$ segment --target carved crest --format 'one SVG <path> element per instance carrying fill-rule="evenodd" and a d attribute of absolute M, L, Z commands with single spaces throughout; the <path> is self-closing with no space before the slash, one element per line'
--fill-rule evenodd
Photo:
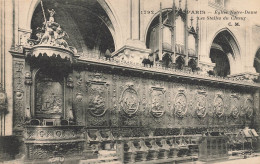
<path fill-rule="evenodd" d="M 152 87 L 150 91 L 151 91 L 152 100 L 151 105 L 151 109 L 150 111 L 153 116 L 159 118 L 157 117 L 161 117 L 165 112 L 164 104 L 165 100 L 165 90 L 162 88 Z"/>
<path fill-rule="evenodd" d="M 133 87 L 133 85 L 128 85 L 128 87 L 123 91 L 120 102 L 121 109 L 129 116 L 131 117 L 132 116 L 138 111 L 139 107 L 139 102 L 140 104 L 139 100 L 138 95 L 136 91 Z"/>
<path fill-rule="evenodd" d="M 216 117 L 221 117 L 224 113 L 224 104 L 223 99 L 221 94 L 217 94 L 214 101 L 214 106 L 215 114 L 218 116 Z"/>
<path fill-rule="evenodd" d="M 175 115 L 180 118 L 183 118 L 184 116 L 187 112 L 187 99 L 184 93 L 184 90 L 179 90 L 179 92 L 176 97 L 175 100 L 174 109 L 175 107 Z"/>
<path fill-rule="evenodd" d="M 207 103 L 206 98 L 206 92 L 204 91 L 198 91 L 198 93 L 196 95 L 197 102 L 196 107 L 196 113 L 199 118 L 203 118 L 205 117 L 207 113 L 206 106 L 206 101 Z"/>

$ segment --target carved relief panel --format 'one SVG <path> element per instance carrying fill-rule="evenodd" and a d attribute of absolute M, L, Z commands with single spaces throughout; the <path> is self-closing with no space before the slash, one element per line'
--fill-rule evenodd
<path fill-rule="evenodd" d="M 139 126 L 140 124 L 141 113 L 140 108 L 141 105 L 140 90 L 137 89 L 138 87 L 137 81 L 132 82 L 129 80 L 127 80 L 126 84 L 121 87 L 120 97 L 119 100 L 119 110 L 120 114 L 119 116 L 120 118 L 119 123 L 120 121 L 120 126 Z"/>
<path fill-rule="evenodd" d="M 61 117 L 63 116 L 64 108 L 64 94 L 63 87 L 64 83 L 62 78 L 53 77 L 49 76 L 46 72 L 39 72 L 37 75 L 35 85 L 35 115 L 36 117 L 45 118 Z"/>
<path fill-rule="evenodd" d="M 87 84 L 87 94 L 86 105 L 87 103 L 86 112 L 86 120 L 88 125 L 93 126 L 108 126 L 107 117 L 105 117 L 107 111 L 109 107 L 108 100 L 108 90 L 109 84 L 105 82 L 101 81 L 88 81 Z"/>
<path fill-rule="evenodd" d="M 230 115 L 235 119 L 239 118 L 241 110 L 240 105 L 239 97 L 235 94 L 233 94 L 232 93 L 230 102 L 231 106 L 231 111 Z"/>
<path fill-rule="evenodd" d="M 150 112 L 152 115 L 153 116 L 157 118 L 162 117 L 165 112 L 165 89 L 163 88 L 153 87 L 150 89 L 151 103 Z"/>
<path fill-rule="evenodd" d="M 187 112 L 188 108 L 187 99 L 185 94 L 184 89 L 179 89 L 179 91 L 175 98 L 174 103 L 175 101 L 174 106 L 174 113 L 176 117 L 180 119 L 184 118 L 184 117 Z"/>
<path fill-rule="evenodd" d="M 225 110 L 224 112 L 224 102 L 222 93 L 216 93 L 214 101 L 214 109 L 215 115 L 217 118 L 221 118 L 224 114 Z"/>
<path fill-rule="evenodd" d="M 207 95 L 205 91 L 199 90 L 195 96 L 196 101 L 195 112 L 197 117 L 201 119 L 204 118 L 205 118 L 205 117 L 207 113 L 207 97 L 206 97 Z"/>
<path fill-rule="evenodd" d="M 244 103 L 244 111 L 246 115 L 246 118 L 249 119 L 253 116 L 254 111 L 254 107 L 253 100 L 251 97 L 247 97 Z"/>
<path fill-rule="evenodd" d="M 121 96 L 120 102 L 120 106 L 121 110 L 125 112 L 126 115 L 130 117 L 134 116 L 134 115 L 139 109 L 140 100 L 137 91 L 133 88 L 133 84 L 128 84 L 126 89 L 123 92 Z"/>

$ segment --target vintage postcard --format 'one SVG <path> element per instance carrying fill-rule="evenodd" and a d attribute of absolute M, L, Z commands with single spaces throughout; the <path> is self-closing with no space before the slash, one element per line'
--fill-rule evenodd
<path fill-rule="evenodd" d="M 123 163 L 151 164 L 156 163 L 218 163 L 222 164 L 237 163 L 245 163 L 256 164 L 260 163 L 260 15 L 260 1 L 256 0 L 0 0 L 0 40 L 0 163 L 62 163 L 66 164 Z"/>

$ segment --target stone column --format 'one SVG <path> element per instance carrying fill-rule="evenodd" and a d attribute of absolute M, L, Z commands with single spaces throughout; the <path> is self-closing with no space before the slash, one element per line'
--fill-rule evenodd
<path fill-rule="evenodd" d="M 130 38 L 126 40 L 125 45 L 116 51 L 112 53 L 113 58 L 118 61 L 130 63 L 137 63 L 142 64 L 142 60 L 145 58 L 148 58 L 148 56 L 151 51 L 150 49 L 147 49 L 145 44 L 143 40 L 141 42 L 140 37 L 141 34 L 140 31 L 141 26 L 140 21 L 140 10 L 141 6 L 140 4 L 140 0 L 129 0 L 129 16 L 130 22 L 129 20 L 129 25 L 130 31 L 129 29 L 130 34 Z"/>
<path fill-rule="evenodd" d="M 8 109 L 8 113 L 1 115 L 1 126 L 2 135 L 7 136 L 12 134 L 12 107 L 13 102 L 12 95 L 13 97 L 12 82 L 12 56 L 9 52 L 9 51 L 11 47 L 14 43 L 14 37 L 15 33 L 14 28 L 16 25 L 14 19 L 15 17 L 14 12 L 15 14 L 14 1 L 0 1 L 1 10 L 0 14 L 1 20 L 0 24 L 1 42 L 0 51 L 1 49 L 0 58 L 0 81 L 4 90 L 7 94 Z"/>
<path fill-rule="evenodd" d="M 131 28 L 130 26 L 132 32 L 131 39 L 136 40 L 140 40 L 140 0 L 131 0 L 131 6 L 130 4 L 131 10 L 130 8 L 131 12 Z"/>

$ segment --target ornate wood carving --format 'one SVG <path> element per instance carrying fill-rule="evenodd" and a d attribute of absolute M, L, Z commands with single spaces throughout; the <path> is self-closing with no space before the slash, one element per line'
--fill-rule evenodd
<path fill-rule="evenodd" d="M 105 82 L 99 82 L 91 81 L 87 83 L 88 87 L 88 110 L 90 114 L 96 117 L 100 117 L 104 115 L 106 113 L 108 106 L 108 99 L 107 101 L 108 95 L 107 96 L 108 89 L 107 91 L 108 84 Z"/>
<path fill-rule="evenodd" d="M 179 93 L 176 95 L 175 99 L 174 110 L 174 114 L 179 118 L 183 118 L 187 112 L 188 108 L 186 95 L 185 94 L 183 89 L 179 89 Z"/>
<path fill-rule="evenodd" d="M 207 112 L 207 97 L 206 97 L 207 95 L 205 91 L 198 91 L 195 98 L 196 98 L 196 102 L 195 100 L 196 103 L 195 112 L 198 118 L 204 118 L 206 116 Z"/>
<path fill-rule="evenodd" d="M 86 120 L 90 126 L 107 126 L 108 124 L 106 114 L 109 107 L 109 98 L 108 100 L 109 94 L 108 95 L 109 89 L 109 85 L 107 82 L 103 81 L 88 81 L 87 84 L 87 97 L 86 102 L 87 106 Z M 94 78 L 92 79 L 103 77 L 100 73 L 99 76 L 94 76 Z"/>
<path fill-rule="evenodd" d="M 127 84 L 127 87 L 123 92 L 121 96 L 120 102 L 120 106 L 121 110 L 125 112 L 126 115 L 130 117 L 134 116 L 134 115 L 139 109 L 140 101 L 139 96 L 137 92 L 134 88 L 133 84 Z"/>
<path fill-rule="evenodd" d="M 14 121 L 13 125 L 15 130 L 21 130 L 23 125 L 25 121 L 25 117 L 24 108 L 25 108 L 24 103 L 24 93 L 25 95 L 24 86 L 24 72 L 25 64 L 24 60 L 21 60 L 17 59 L 13 61 L 13 68 L 14 66 L 13 73 L 13 79 L 14 103 Z"/>
<path fill-rule="evenodd" d="M 47 118 L 59 117 L 59 118 L 63 116 L 64 112 L 64 89 L 63 87 L 64 83 L 62 78 L 49 76 L 46 72 L 39 72 L 36 79 L 36 85 L 35 108 L 35 113 L 36 117 Z"/>
<path fill-rule="evenodd" d="M 251 118 L 254 112 L 254 109 L 253 102 L 252 98 L 248 97 L 245 101 L 244 110 L 247 117 L 247 118 Z"/>
<path fill-rule="evenodd" d="M 240 115 L 240 109 L 241 111 L 239 98 L 236 94 L 232 94 L 231 97 L 231 101 L 230 99 L 231 103 L 231 113 L 230 115 L 235 119 L 237 119 Z"/>
<path fill-rule="evenodd" d="M 215 115 L 220 118 L 224 113 L 224 106 L 223 95 L 220 93 L 216 93 L 214 101 L 214 105 Z"/>
<path fill-rule="evenodd" d="M 85 74 L 85 72 L 80 71 L 78 72 L 74 71 L 73 74 L 73 80 L 75 83 L 75 85 L 73 89 L 73 97 L 74 95 L 73 104 L 73 108 L 75 113 L 76 121 L 77 125 L 84 125 L 85 123 L 85 115 L 84 104 L 84 100 L 86 96 L 86 92 L 84 92 L 83 85 L 82 85 L 84 81 L 83 78 Z"/>
<path fill-rule="evenodd" d="M 165 89 L 163 88 L 153 87 L 150 89 L 151 101 L 152 101 L 151 104 L 150 112 L 153 116 L 157 118 L 162 116 L 165 112 Z"/>

